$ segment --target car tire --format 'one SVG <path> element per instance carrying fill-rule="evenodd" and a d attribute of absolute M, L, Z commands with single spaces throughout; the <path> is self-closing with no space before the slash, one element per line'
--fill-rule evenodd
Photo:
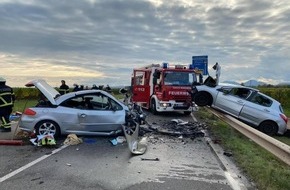
<path fill-rule="evenodd" d="M 190 115 L 191 113 L 191 111 L 184 111 L 184 115 Z"/>
<path fill-rule="evenodd" d="M 276 123 L 272 121 L 266 121 L 262 122 L 259 126 L 259 130 L 264 133 L 270 136 L 275 136 L 273 135 L 277 134 L 278 131 L 278 127 Z"/>
<path fill-rule="evenodd" d="M 60 129 L 59 125 L 55 122 L 51 120 L 43 120 L 39 122 L 38 122 L 35 127 L 36 135 L 41 135 L 54 134 L 52 135 L 56 138 L 60 136 Z"/>
<path fill-rule="evenodd" d="M 209 107 L 212 103 L 212 98 L 210 94 L 206 92 L 198 92 L 194 97 L 194 101 L 197 105 L 203 107 L 201 106 L 205 106 L 209 105 Z"/>
<path fill-rule="evenodd" d="M 157 115 L 158 113 L 157 109 L 156 108 L 156 103 L 155 99 L 152 99 L 150 103 L 150 109 L 153 114 L 153 115 Z"/>

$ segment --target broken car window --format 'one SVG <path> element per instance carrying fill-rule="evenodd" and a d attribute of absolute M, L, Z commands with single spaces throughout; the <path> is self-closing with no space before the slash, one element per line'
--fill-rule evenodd
<path fill-rule="evenodd" d="M 238 96 L 239 98 L 246 99 L 248 98 L 251 92 L 249 89 L 243 88 L 232 88 L 231 92 L 229 93 L 235 96 Z"/>
<path fill-rule="evenodd" d="M 269 107 L 272 105 L 272 101 L 266 97 L 258 93 L 254 96 L 253 96 L 251 100 L 250 101 L 254 103 L 258 104 L 262 106 Z"/>
<path fill-rule="evenodd" d="M 61 106 L 79 109 L 94 110 L 122 110 L 122 106 L 113 100 L 109 97 L 105 96 L 104 94 L 98 93 L 97 94 L 93 94 L 77 96 L 66 101 L 61 104 Z"/>

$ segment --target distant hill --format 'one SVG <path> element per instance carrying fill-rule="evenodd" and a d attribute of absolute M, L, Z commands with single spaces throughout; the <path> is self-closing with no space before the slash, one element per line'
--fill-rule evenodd
<path fill-rule="evenodd" d="M 290 82 L 285 82 L 277 84 L 277 86 L 290 86 Z"/>
<path fill-rule="evenodd" d="M 252 87 L 263 86 L 267 85 L 266 83 L 255 80 L 248 80 L 250 81 L 243 82 L 244 87 L 245 86 Z M 235 81 L 223 81 L 223 83 L 227 83 L 232 84 L 239 85 L 242 84 Z M 289 84 L 290 86 L 290 83 Z"/>
<path fill-rule="evenodd" d="M 242 83 L 245 85 L 243 86 L 255 87 L 259 86 L 263 86 L 268 85 L 266 83 L 255 80 L 249 80 L 249 81 Z"/>
<path fill-rule="evenodd" d="M 255 80 L 249 80 L 245 82 L 241 83 L 235 82 L 237 81 L 233 81 L 227 80 L 229 81 L 223 81 L 223 83 L 225 83 L 239 85 L 243 84 L 245 86 L 251 87 L 266 86 L 271 84 L 267 84 L 267 83 Z M 290 82 L 282 82 L 284 83 L 280 83 L 276 85 L 273 86 L 290 86 Z"/>
<path fill-rule="evenodd" d="M 238 85 L 240 85 L 240 83 L 233 81 L 223 81 L 223 83 L 233 84 Z"/>

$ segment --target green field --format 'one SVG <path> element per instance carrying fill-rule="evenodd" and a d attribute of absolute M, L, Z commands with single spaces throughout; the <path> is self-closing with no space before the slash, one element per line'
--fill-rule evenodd
<path fill-rule="evenodd" d="M 286 107 L 283 107 L 285 115 L 289 117 L 287 118 L 290 118 L 290 108 Z M 290 122 L 290 121 L 289 120 L 289 122 Z"/>
<path fill-rule="evenodd" d="M 232 152 L 233 156 L 232 157 L 234 161 L 247 176 L 256 184 L 258 189 L 269 190 L 290 190 L 290 167 L 278 159 L 273 155 L 231 127 L 203 108 L 201 108 L 196 114 L 199 121 L 204 121 L 208 126 L 208 130 L 213 141 L 214 140 L 218 140 L 225 151 L 226 150 Z M 290 135 L 288 134 L 284 136 L 276 136 L 275 138 L 289 145 L 290 145 Z"/>
<path fill-rule="evenodd" d="M 286 116 L 290 117 L 290 88 L 278 88 L 270 87 L 272 88 L 262 87 L 257 88 L 263 93 L 275 99 L 280 102 L 283 108 L 284 112 Z"/>

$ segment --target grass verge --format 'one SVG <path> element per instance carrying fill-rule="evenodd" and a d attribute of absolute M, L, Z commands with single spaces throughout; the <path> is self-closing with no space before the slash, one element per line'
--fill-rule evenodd
<path fill-rule="evenodd" d="M 21 99 L 19 100 L 15 100 L 14 106 L 13 108 L 13 112 L 20 111 L 18 112 L 23 112 L 25 108 L 32 107 L 36 105 L 38 101 L 36 100 L 32 100 L 28 99 L 30 100 L 25 99 Z"/>
<path fill-rule="evenodd" d="M 196 114 L 197 120 L 207 123 L 209 132 L 213 140 L 217 140 L 224 149 L 233 153 L 233 159 L 240 168 L 256 185 L 258 189 L 267 190 L 290 190 L 290 166 L 285 164 L 270 153 L 234 129 L 224 122 L 220 120 L 215 116 L 211 113 L 207 112 L 204 108 L 200 108 L 200 110 Z"/>

